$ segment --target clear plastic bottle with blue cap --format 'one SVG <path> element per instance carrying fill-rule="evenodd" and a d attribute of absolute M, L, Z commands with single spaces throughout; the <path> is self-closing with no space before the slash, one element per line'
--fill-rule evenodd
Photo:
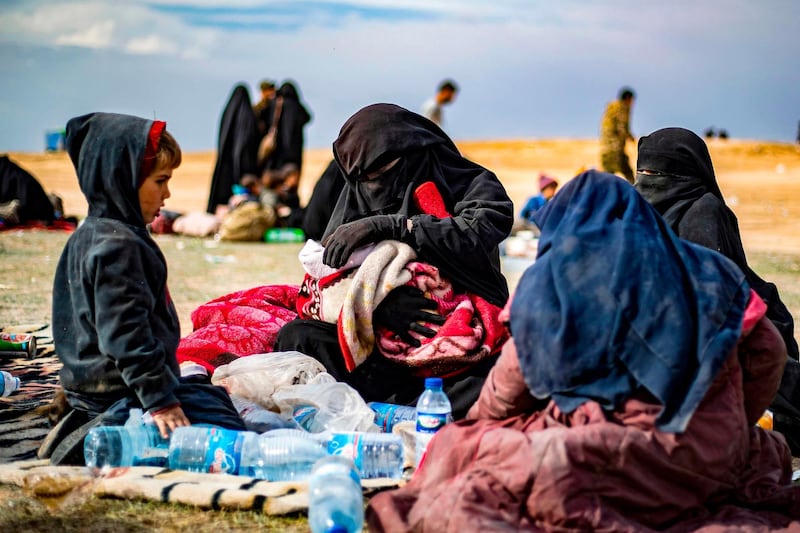
<path fill-rule="evenodd" d="M 19 389 L 20 385 L 20 379 L 5 371 L 0 371 L 1 376 L 0 377 L 0 396 L 5 397 L 9 396 L 15 391 Z"/>
<path fill-rule="evenodd" d="M 441 378 L 435 377 L 425 379 L 425 390 L 417 402 L 416 445 L 416 465 L 418 466 L 433 435 L 446 424 L 452 422 L 452 407 L 448 397 L 443 390 L 443 382 Z"/>
<path fill-rule="evenodd" d="M 392 434 L 365 432 L 333 432 L 328 442 L 328 452 L 333 455 L 337 455 L 347 457 L 353 461 L 362 479 L 388 478 L 399 479 L 403 476 L 404 457 L 402 436 Z"/>
<path fill-rule="evenodd" d="M 295 429 L 279 429 L 246 438 L 243 442 L 241 452 L 241 465 L 238 474 L 273 481 L 295 481 L 308 479 L 314 464 L 321 458 L 327 456 L 327 442 L 316 435 Z M 271 433 L 280 433 L 275 435 Z"/>
<path fill-rule="evenodd" d="M 90 429 L 84 440 L 84 457 L 86 466 L 93 468 L 136 466 L 166 466 L 169 448 L 169 439 L 164 439 L 160 434 L 156 425 L 144 423 L 142 409 L 131 409 L 127 422 L 122 426 L 100 426 Z"/>
<path fill-rule="evenodd" d="M 315 461 L 326 454 L 343 456 L 353 461 L 362 479 L 387 478 L 398 479 L 402 477 L 404 464 L 404 450 L 402 436 L 374 432 L 334 432 L 312 433 L 297 429 L 274 429 L 261 434 L 257 440 L 246 441 L 242 449 L 241 474 L 273 481 L 286 480 L 301 480 L 307 478 Z"/>
<path fill-rule="evenodd" d="M 357 533 L 362 531 L 364 519 L 363 496 L 359 474 L 353 462 L 346 457 L 333 455 L 322 458 L 314 465 L 309 483 L 309 526 L 312 533 Z"/>
<path fill-rule="evenodd" d="M 171 435 L 169 451 L 169 468 L 173 470 L 185 470 L 193 472 L 239 474 L 242 449 L 247 441 L 259 437 L 255 432 L 233 430 L 210 425 L 195 425 L 176 428 Z"/>
<path fill-rule="evenodd" d="M 395 425 L 401 422 L 408 421 L 416 421 L 416 408 L 412 406 L 392 404 L 393 403 L 370 402 L 367 404 L 375 413 L 375 423 L 384 433 L 391 433 Z"/>

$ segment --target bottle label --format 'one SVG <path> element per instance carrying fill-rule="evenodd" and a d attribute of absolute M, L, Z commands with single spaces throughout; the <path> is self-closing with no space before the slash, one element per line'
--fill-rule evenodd
<path fill-rule="evenodd" d="M 332 455 L 339 455 L 351 459 L 359 472 L 362 471 L 362 463 L 360 451 L 362 438 L 360 434 L 354 432 L 352 433 L 334 433 L 328 443 L 328 453 Z M 360 485 L 360 480 L 351 473 L 351 477 L 353 477 L 355 482 Z"/>
<path fill-rule="evenodd" d="M 315 416 L 318 410 L 316 407 L 309 405 L 299 405 L 294 408 L 293 413 L 293 417 L 297 423 L 307 431 L 311 431 L 311 427 Z"/>
<path fill-rule="evenodd" d="M 403 421 L 412 421 L 416 420 L 416 410 L 412 407 L 402 405 L 387 403 L 375 402 L 371 402 L 367 405 L 375 412 L 375 416 L 374 423 L 385 433 L 391 433 L 396 424 Z"/>
<path fill-rule="evenodd" d="M 237 474 L 238 470 L 241 453 L 241 444 L 238 438 L 239 434 L 236 431 L 213 427 L 209 429 L 209 440 L 206 455 L 206 462 L 209 473 L 218 473 Z"/>
<path fill-rule="evenodd" d="M 437 431 L 447 423 L 449 417 L 448 413 L 418 413 L 417 418 L 416 431 L 422 433 L 434 433 Z"/>
<path fill-rule="evenodd" d="M 148 431 L 148 443 L 142 451 L 141 456 L 134 457 L 133 462 L 133 466 L 167 466 L 168 462 L 169 448 L 169 439 L 164 439 L 160 434 L 156 426 L 143 426 L 144 430 Z"/>
<path fill-rule="evenodd" d="M 381 428 L 383 432 L 390 432 L 392 428 L 392 424 L 397 406 L 390 404 L 374 404 L 372 407 L 375 412 L 375 424 Z"/>

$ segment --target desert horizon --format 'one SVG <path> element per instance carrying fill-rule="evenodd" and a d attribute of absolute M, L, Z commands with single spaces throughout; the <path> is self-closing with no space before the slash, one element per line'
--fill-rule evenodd
<path fill-rule="evenodd" d="M 795 253 L 800 251 L 800 144 L 732 139 L 712 139 L 707 141 L 720 187 L 730 208 L 736 213 L 746 250 L 762 252 Z M 460 141 L 456 143 L 465 156 L 496 173 L 513 201 L 517 212 L 529 195 L 537 194 L 536 185 L 540 173 L 551 175 L 562 185 L 581 170 L 600 165 L 597 139 L 550 138 L 546 139 L 517 139 Z M 9 152 L 9 157 L 34 175 L 48 192 L 55 192 L 63 198 L 66 214 L 82 217 L 86 212 L 86 201 L 79 189 L 73 168 L 66 152 Z M 206 205 L 216 156 L 216 151 L 184 152 L 183 164 L 175 170 L 171 184 L 172 197 L 166 202 L 166 209 L 180 212 L 203 211 Z M 331 149 L 316 148 L 305 151 L 300 191 L 302 202 L 307 201 L 318 178 L 332 157 Z M 626 149 L 633 164 L 636 158 L 635 143 L 629 143 Z"/>

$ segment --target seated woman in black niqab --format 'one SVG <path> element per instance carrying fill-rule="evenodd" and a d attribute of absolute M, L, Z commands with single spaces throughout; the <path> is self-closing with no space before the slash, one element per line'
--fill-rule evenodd
<path fill-rule="evenodd" d="M 781 300 L 777 287 L 763 279 L 748 266 L 736 216 L 726 204 L 716 179 L 711 158 L 705 143 L 699 136 L 684 128 L 671 127 L 658 130 L 639 139 L 635 186 L 637 190 L 662 216 L 679 237 L 719 252 L 733 261 L 744 273 L 749 284 L 767 305 L 767 317 L 777 328 L 786 345 L 789 356 L 778 393 L 770 407 L 774 412 L 774 428 L 786 436 L 794 454 L 800 453 L 800 407 L 800 364 L 798 360 L 798 346 L 794 336 L 794 323 L 792 315 Z"/>
<path fill-rule="evenodd" d="M 376 104 L 363 108 L 346 121 L 333 145 L 334 157 L 346 181 L 322 240 L 325 249 L 323 263 L 334 268 L 342 267 L 356 248 L 389 239 L 411 245 L 419 260 L 435 266 L 452 282 L 455 289 L 472 293 L 501 308 L 508 298 L 508 287 L 500 268 L 498 245 L 509 234 L 513 220 L 513 206 L 503 186 L 492 172 L 463 157 L 454 144 L 440 128 L 424 117 L 393 104 Z M 375 352 L 351 372 L 346 369 L 337 339 L 336 325 L 312 320 L 296 320 L 281 328 L 275 347 L 276 351 L 297 350 L 319 359 L 334 377 L 353 386 L 366 401 L 380 401 L 412 405 L 424 389 L 424 379 Z M 373 324 L 388 328 L 412 344 L 420 342 L 409 335 L 412 331 L 430 338 L 434 333 L 418 322 L 440 323 L 441 317 L 425 311 L 433 308 L 420 290 L 405 286 L 392 290 L 373 312 Z M 455 376 L 444 379 L 445 389 L 451 401 L 455 418 L 463 416 L 478 394 L 486 375 L 496 358 L 492 357 Z M 434 182 L 449 216 L 442 217 L 422 213 L 414 198 L 416 189 L 425 182 Z"/>

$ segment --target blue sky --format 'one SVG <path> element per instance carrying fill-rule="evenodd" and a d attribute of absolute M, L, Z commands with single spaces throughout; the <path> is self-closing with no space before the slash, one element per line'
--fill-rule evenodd
<path fill-rule="evenodd" d="M 121 112 L 163 119 L 187 151 L 215 148 L 220 115 L 235 83 L 245 82 L 255 99 L 259 79 L 294 80 L 314 118 L 306 133 L 309 147 L 330 146 L 344 120 L 364 105 L 385 100 L 417 111 L 443 77 L 454 78 L 462 88 L 456 102 L 445 110 L 445 129 L 457 140 L 511 138 L 596 137 L 601 110 L 623 84 L 638 92 L 631 125 L 637 136 L 665 126 L 683 126 L 699 132 L 710 126 L 725 128 L 733 137 L 794 142 L 800 118 L 800 41 L 796 36 L 800 5 L 796 0 L 725 0 L 649 2 L 638 0 L 461 0 L 308 0 L 290 1 L 130 0 L 126 1 L 0 0 L 0 143 L 0 151 L 38 151 L 44 148 L 44 130 L 62 127 L 70 117 L 97 110 Z"/>

